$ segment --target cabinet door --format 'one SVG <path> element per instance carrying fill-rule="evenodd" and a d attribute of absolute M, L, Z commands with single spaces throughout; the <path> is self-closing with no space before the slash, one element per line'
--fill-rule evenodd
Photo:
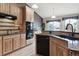
<path fill-rule="evenodd" d="M 17 20 L 15 22 L 16 25 L 22 25 L 22 8 L 21 8 L 16 5 L 11 4 L 10 9 L 10 14 L 16 16 L 17 16 Z"/>
<path fill-rule="evenodd" d="M 56 56 L 56 44 L 50 40 L 50 56 Z"/>
<path fill-rule="evenodd" d="M 16 5 L 10 4 L 10 14 L 13 15 L 17 16 L 17 11 L 18 9 Z"/>
<path fill-rule="evenodd" d="M 34 13 L 33 9 L 30 8 L 26 6 L 26 21 L 33 22 L 34 20 Z"/>
<path fill-rule="evenodd" d="M 17 50 L 16 49 L 20 48 L 20 35 L 18 34 L 16 35 L 14 35 L 13 44 L 13 50 Z"/>
<path fill-rule="evenodd" d="M 63 46 L 57 45 L 56 48 L 56 55 L 59 56 L 68 56 L 68 50 L 67 49 L 62 47 Z"/>
<path fill-rule="evenodd" d="M 4 54 L 8 53 L 12 51 L 12 39 L 14 39 L 10 36 L 4 36 L 3 39 L 3 54 Z"/>
<path fill-rule="evenodd" d="M 20 43 L 21 41 L 21 47 L 24 47 L 26 44 L 26 34 L 21 34 L 21 38 Z"/>
<path fill-rule="evenodd" d="M 33 9 L 30 9 L 30 16 L 31 20 L 30 18 L 31 22 L 34 22 L 34 13 Z"/>
<path fill-rule="evenodd" d="M 63 47 L 57 43 L 54 42 L 50 40 L 50 55 L 53 56 L 68 56 L 68 49 L 67 49 Z"/>
<path fill-rule="evenodd" d="M 10 4 L 8 3 L 0 3 L 0 12 L 9 14 L 10 8 Z"/>
<path fill-rule="evenodd" d="M 30 22 L 31 20 L 30 15 L 31 17 L 30 13 L 30 9 L 27 5 L 26 7 L 26 21 L 29 21 Z"/>
<path fill-rule="evenodd" d="M 0 37 L 0 57 L 2 54 L 2 37 Z"/>

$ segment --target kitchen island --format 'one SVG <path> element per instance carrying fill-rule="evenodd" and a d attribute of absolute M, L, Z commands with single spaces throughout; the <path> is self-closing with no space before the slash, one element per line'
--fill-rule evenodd
<path fill-rule="evenodd" d="M 48 34 L 40 33 L 42 34 L 36 34 L 36 44 L 37 46 L 36 47 L 37 51 L 36 49 L 38 55 L 39 54 L 44 55 L 57 56 L 78 56 L 79 54 L 79 40 L 77 39 L 78 40 L 75 39 L 73 40 L 65 38 L 60 37 L 56 35 Z M 43 52 L 44 51 L 46 50 L 50 52 L 47 52 L 47 55 L 46 53 L 45 55 L 46 52 Z M 45 38 L 48 42 L 46 43 L 45 41 L 44 43 Z M 43 40 L 43 44 L 41 44 L 42 40 Z M 47 46 L 46 48 L 44 47 Z M 41 40 L 41 42 L 39 41 Z M 41 39 L 41 38 L 42 38 L 43 39 Z M 46 44 L 46 45 L 45 46 L 45 44 Z M 44 48 L 41 48 L 42 47 Z M 40 53 L 41 52 L 43 53 Z"/>

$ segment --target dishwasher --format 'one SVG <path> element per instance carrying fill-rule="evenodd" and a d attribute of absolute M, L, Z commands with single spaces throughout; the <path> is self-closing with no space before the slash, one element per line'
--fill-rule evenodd
<path fill-rule="evenodd" d="M 47 56 L 49 56 L 49 36 L 40 35 L 36 35 L 36 53 L 40 55 Z"/>

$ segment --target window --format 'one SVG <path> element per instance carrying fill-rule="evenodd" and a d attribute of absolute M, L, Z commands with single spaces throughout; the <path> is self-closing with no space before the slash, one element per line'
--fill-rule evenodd
<path fill-rule="evenodd" d="M 46 25 L 46 30 L 51 31 L 60 31 L 60 21 L 50 21 L 52 22 L 48 22 Z"/>
<path fill-rule="evenodd" d="M 72 24 L 73 26 L 74 31 L 77 31 L 78 29 L 78 19 L 66 19 L 64 20 L 65 26 L 66 27 L 68 23 Z"/>

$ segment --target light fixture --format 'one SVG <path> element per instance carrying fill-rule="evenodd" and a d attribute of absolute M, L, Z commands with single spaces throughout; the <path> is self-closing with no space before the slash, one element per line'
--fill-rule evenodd
<path fill-rule="evenodd" d="M 56 18 L 56 16 L 51 16 L 51 18 Z"/>
<path fill-rule="evenodd" d="M 54 7 L 53 9 L 53 16 L 52 14 L 51 18 L 56 18 L 56 16 L 54 14 Z"/>
<path fill-rule="evenodd" d="M 37 9 L 38 9 L 38 5 L 37 4 L 33 4 L 32 7 L 32 8 Z"/>

